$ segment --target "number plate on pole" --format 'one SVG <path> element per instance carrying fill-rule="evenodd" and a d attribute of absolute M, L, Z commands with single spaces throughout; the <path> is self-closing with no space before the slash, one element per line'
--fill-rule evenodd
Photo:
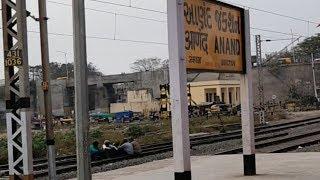
<path fill-rule="evenodd" d="M 5 53 L 5 59 L 4 61 L 5 67 L 20 66 L 24 65 L 23 64 L 22 55 L 22 50 L 20 49 L 16 49 L 18 50 L 6 50 Z"/>

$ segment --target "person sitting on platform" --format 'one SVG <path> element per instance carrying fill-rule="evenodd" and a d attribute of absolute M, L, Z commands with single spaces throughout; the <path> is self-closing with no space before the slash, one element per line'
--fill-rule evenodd
<path fill-rule="evenodd" d="M 134 153 L 133 146 L 126 137 L 123 141 L 123 144 L 118 148 L 119 154 L 124 155 L 133 155 Z"/>
<path fill-rule="evenodd" d="M 89 152 L 92 160 L 96 160 L 100 158 L 101 154 L 100 150 L 99 149 L 99 143 L 96 141 L 95 141 L 90 145 L 89 150 Z"/>
<path fill-rule="evenodd" d="M 107 157 L 112 157 L 116 155 L 118 150 L 116 146 L 115 148 L 114 144 L 113 146 L 109 140 L 105 140 L 103 145 L 102 148 L 105 153 L 106 153 Z"/>
<path fill-rule="evenodd" d="M 137 142 L 134 138 L 130 138 L 129 140 L 133 147 L 134 153 L 135 154 L 141 154 L 142 151 L 141 146 L 138 141 Z"/>

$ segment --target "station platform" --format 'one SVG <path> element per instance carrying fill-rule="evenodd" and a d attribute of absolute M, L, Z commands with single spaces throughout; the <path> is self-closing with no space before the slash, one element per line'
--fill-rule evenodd
<path fill-rule="evenodd" d="M 320 180 L 320 153 L 285 153 L 281 154 L 256 154 L 257 170 L 257 176 L 243 177 L 243 170 L 242 155 L 230 155 L 208 156 L 200 156 L 192 157 L 192 179 L 195 180 Z M 93 174 L 93 179 L 96 180 L 161 180 L 174 180 L 173 171 L 173 159 L 166 159 L 164 160 L 156 161 L 149 163 L 101 173 Z"/>

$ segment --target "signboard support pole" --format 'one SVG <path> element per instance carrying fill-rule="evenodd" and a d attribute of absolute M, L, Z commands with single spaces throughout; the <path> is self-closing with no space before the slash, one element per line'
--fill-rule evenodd
<path fill-rule="evenodd" d="M 85 13 L 85 5 L 84 0 L 73 0 L 72 7 L 73 5 L 73 31 L 74 37 L 73 39 L 75 66 L 75 105 L 76 132 L 77 154 L 77 180 L 91 180 L 91 172 L 89 150 L 89 132 L 88 99 L 88 93 L 87 70 L 87 64 L 86 41 Z"/>
<path fill-rule="evenodd" d="M 169 44 L 169 64 L 171 101 L 172 121 L 173 148 L 174 160 L 175 176 L 175 180 L 191 180 L 190 146 L 189 131 L 188 105 L 187 92 L 187 80 L 185 56 L 184 35 L 184 0 L 167 0 L 168 14 L 168 22 Z"/>
<path fill-rule="evenodd" d="M 242 130 L 243 152 L 244 174 L 245 176 L 249 176 L 256 175 L 256 171 L 255 148 L 254 126 L 253 105 L 253 100 L 252 77 L 252 71 L 251 56 L 250 33 L 250 25 L 249 12 L 247 9 L 245 12 L 245 32 L 246 64 L 246 74 L 242 74 L 240 79 L 241 91 L 241 112 Z"/>

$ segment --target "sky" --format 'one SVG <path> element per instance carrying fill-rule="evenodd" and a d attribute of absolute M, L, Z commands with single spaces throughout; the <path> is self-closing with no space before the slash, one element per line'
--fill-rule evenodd
<path fill-rule="evenodd" d="M 100 71 L 106 75 L 131 72 L 130 68 L 130 64 L 139 58 L 158 57 L 164 59 L 168 58 L 166 13 L 166 0 L 86 0 L 86 14 L 87 46 L 88 62 L 94 63 Z M 291 33 L 305 37 L 320 33 L 320 28 L 316 28 L 317 25 L 305 22 L 270 14 L 252 9 L 255 8 L 270 11 L 311 21 L 320 23 L 320 0 L 226 0 L 224 1 L 237 5 L 242 5 L 250 9 L 251 27 L 281 32 L 289 34 Z M 72 11 L 71 6 L 72 0 L 49 0 L 47 4 L 49 22 L 49 36 L 50 62 L 73 62 L 73 45 L 72 34 Z M 40 54 L 40 37 L 39 33 L 33 33 L 39 31 L 38 23 L 28 17 L 28 31 L 34 31 L 28 33 L 29 60 L 29 64 L 34 65 L 41 63 Z M 280 50 L 291 42 L 291 40 L 262 43 L 262 49 L 263 53 L 267 53 Z M 251 29 L 251 34 L 254 35 L 258 34 L 262 35 L 262 39 L 289 39 L 293 36 L 278 33 L 261 31 L 255 29 Z M 27 8 L 33 15 L 38 16 L 37 0 L 27 0 Z M 2 40 L 2 30 L 0 33 L 0 57 L 3 57 Z M 0 79 L 4 79 L 3 65 L 3 61 L 0 64 Z M 252 37 L 252 54 L 255 54 L 254 41 Z M 139 17 L 144 19 L 129 17 L 126 15 Z M 61 51 L 67 54 L 67 59 Z M 56 35 L 58 34 L 66 34 L 66 36 Z M 102 3 L 102 1 L 111 3 Z"/>

